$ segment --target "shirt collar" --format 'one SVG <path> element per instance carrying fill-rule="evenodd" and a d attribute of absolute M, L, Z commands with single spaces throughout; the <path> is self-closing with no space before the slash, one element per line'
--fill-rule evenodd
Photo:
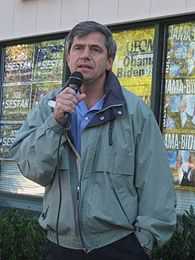
<path fill-rule="evenodd" d="M 78 103 L 77 107 L 77 111 L 83 116 L 85 116 L 87 113 L 101 110 L 103 106 L 105 96 L 104 98 L 104 96 L 100 99 L 89 109 L 88 108 L 85 102 L 84 100 L 83 102 L 83 100 Z"/>

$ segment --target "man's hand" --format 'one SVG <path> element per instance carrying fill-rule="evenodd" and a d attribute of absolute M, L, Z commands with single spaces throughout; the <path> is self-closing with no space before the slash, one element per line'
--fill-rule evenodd
<path fill-rule="evenodd" d="M 54 117 L 56 121 L 62 125 L 64 125 L 65 121 L 65 114 L 74 112 L 76 106 L 80 101 L 85 99 L 86 98 L 86 94 L 82 93 L 82 94 L 77 93 L 71 88 L 68 87 L 66 88 L 56 96 L 56 102 L 54 110 Z"/>

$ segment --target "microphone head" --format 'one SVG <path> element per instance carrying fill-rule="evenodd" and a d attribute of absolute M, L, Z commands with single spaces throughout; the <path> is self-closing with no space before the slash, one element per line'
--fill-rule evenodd
<path fill-rule="evenodd" d="M 68 82 L 68 86 L 69 86 L 73 88 L 77 91 L 78 91 L 82 84 L 83 80 L 83 76 L 81 72 L 77 71 L 76 71 L 72 73 L 69 78 Z"/>

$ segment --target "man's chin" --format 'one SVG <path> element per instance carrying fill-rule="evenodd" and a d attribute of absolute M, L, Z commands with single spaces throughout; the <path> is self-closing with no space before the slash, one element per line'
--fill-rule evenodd
<path fill-rule="evenodd" d="M 84 76 L 83 82 L 85 85 L 89 85 L 93 83 L 94 79 L 90 78 L 91 77 L 86 77 Z"/>

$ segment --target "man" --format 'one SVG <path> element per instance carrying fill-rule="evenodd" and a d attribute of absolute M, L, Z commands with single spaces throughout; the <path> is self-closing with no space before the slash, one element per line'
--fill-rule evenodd
<path fill-rule="evenodd" d="M 67 37 L 66 46 L 67 53 L 66 60 L 71 73 L 77 71 L 82 73 L 84 79 L 80 90 L 77 94 L 69 85 L 64 90 L 55 90 L 43 98 L 39 104 L 28 116 L 17 136 L 13 149 L 14 156 L 24 176 L 45 187 L 45 195 L 43 201 L 43 210 L 39 220 L 42 227 L 46 229 L 49 242 L 49 250 L 47 259 L 74 259 L 78 260 L 82 259 L 131 260 L 139 260 L 149 259 L 149 255 L 155 243 L 160 245 L 170 238 L 176 224 L 175 203 L 175 197 L 172 180 L 167 161 L 167 157 L 159 129 L 152 113 L 139 98 L 122 88 L 111 70 L 116 50 L 116 46 L 109 28 L 95 22 L 88 21 L 80 23 L 74 27 Z M 54 110 L 47 104 L 52 99 L 56 100 Z"/>
<path fill-rule="evenodd" d="M 185 186 L 194 186 L 195 174 L 195 153 L 188 150 L 182 150 L 184 151 L 179 151 L 177 164 L 179 176 L 179 184 Z"/>
<path fill-rule="evenodd" d="M 194 120 L 194 112 L 191 114 L 189 113 L 188 108 L 188 104 L 186 96 L 181 97 L 177 97 L 177 103 L 179 100 L 179 104 L 177 106 L 177 111 L 172 111 L 171 104 L 171 100 L 170 96 L 167 96 L 167 101 L 165 105 L 165 107 L 167 115 L 167 120 L 166 127 L 169 128 L 193 128 L 195 127 Z M 175 96 L 171 97 L 174 98 L 174 97 Z"/>

